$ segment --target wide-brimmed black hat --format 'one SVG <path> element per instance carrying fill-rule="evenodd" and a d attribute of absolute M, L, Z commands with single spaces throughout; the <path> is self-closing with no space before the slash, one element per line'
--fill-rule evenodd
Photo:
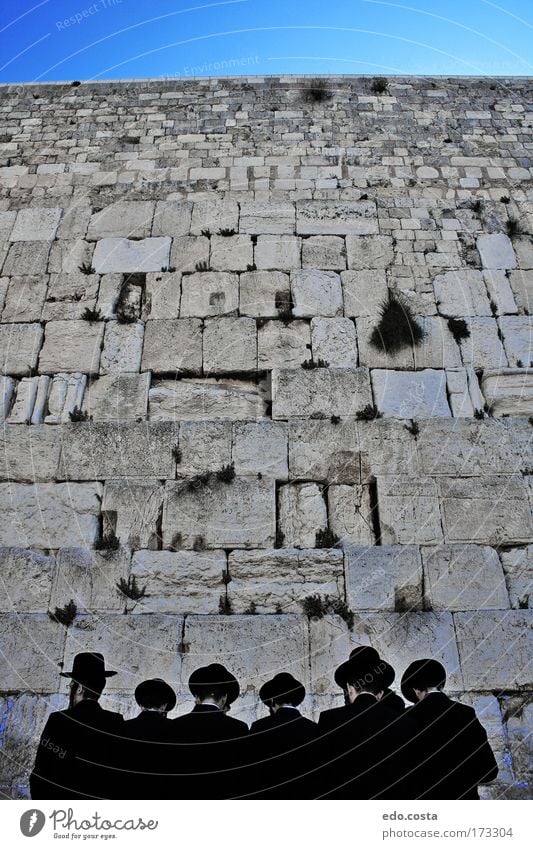
<path fill-rule="evenodd" d="M 158 678 L 144 680 L 135 688 L 135 698 L 139 706 L 147 708 L 158 707 L 165 705 L 167 706 L 167 711 L 171 711 L 176 705 L 176 695 L 171 686 L 162 679 Z"/>
<path fill-rule="evenodd" d="M 106 670 L 104 657 L 102 653 L 89 652 L 77 653 L 74 658 L 72 671 L 66 672 L 61 672 L 60 677 L 71 678 L 80 684 L 90 683 L 116 675 L 116 671 Z"/>
<path fill-rule="evenodd" d="M 217 687 L 226 691 L 227 703 L 230 704 L 238 698 L 240 691 L 239 682 L 222 664 L 214 663 L 207 666 L 199 668 L 192 673 L 189 679 L 188 684 L 189 688 L 194 696 L 203 699 L 209 694 L 209 688 Z"/>
<path fill-rule="evenodd" d="M 265 703 L 272 701 L 283 702 L 291 704 L 295 706 L 301 703 L 305 697 L 306 691 L 304 685 L 287 672 L 283 672 L 274 676 L 274 678 L 266 682 L 260 689 L 259 694 L 261 701 Z"/>
<path fill-rule="evenodd" d="M 426 658 L 414 661 L 407 668 L 402 676 L 401 683 L 401 689 L 402 693 L 407 700 L 413 703 L 417 703 L 417 699 L 413 689 L 423 690 L 428 688 L 444 686 L 446 682 L 446 673 L 445 669 L 441 663 L 433 659 Z"/>
<path fill-rule="evenodd" d="M 345 691 L 347 683 L 359 682 L 361 687 L 372 682 L 379 683 L 381 689 L 385 689 L 389 685 L 385 682 L 390 681 L 390 671 L 392 671 L 394 679 L 394 670 L 384 661 L 378 656 L 377 660 L 368 656 L 358 654 L 346 661 L 337 668 L 334 675 L 336 683 Z"/>

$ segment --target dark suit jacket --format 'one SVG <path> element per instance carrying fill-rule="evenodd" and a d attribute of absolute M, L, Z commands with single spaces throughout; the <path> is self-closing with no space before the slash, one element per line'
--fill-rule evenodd
<path fill-rule="evenodd" d="M 421 787 L 420 799 L 479 799 L 477 785 L 492 780 L 497 776 L 498 768 L 485 730 L 477 718 L 473 708 L 452 700 L 443 693 L 432 692 L 408 711 L 417 724 L 416 746 L 420 754 L 419 772 Z"/>
<path fill-rule="evenodd" d="M 413 786 L 410 772 L 415 763 L 412 742 L 416 727 L 407 712 L 399 713 L 370 694 L 362 693 L 350 705 L 322 712 L 319 718 L 320 750 L 320 763 L 316 773 L 315 788 L 315 798 L 363 799 L 383 798 L 388 799 L 414 799 L 417 789 Z"/>
<path fill-rule="evenodd" d="M 247 794 L 250 798 L 285 799 L 312 799 L 308 770 L 314 756 L 318 730 L 317 724 L 302 716 L 296 708 L 281 707 L 275 714 L 258 720 L 252 724 L 248 741 L 251 764 L 250 777 L 246 780 Z"/>
<path fill-rule="evenodd" d="M 179 799 L 225 799 L 238 797 L 242 793 L 243 785 L 242 768 L 247 756 L 243 740 L 249 733 L 248 726 L 243 722 L 232 717 L 213 705 L 196 705 L 190 713 L 172 720 L 171 741 L 174 750 L 173 759 L 172 798 Z"/>
<path fill-rule="evenodd" d="M 95 700 L 84 700 L 74 707 L 50 714 L 42 733 L 33 770 L 30 776 L 30 790 L 32 799 L 50 799 L 113 798 L 112 791 L 116 778 L 114 770 L 117 760 L 117 747 L 123 734 L 124 722 L 121 714 L 104 710 Z"/>
<path fill-rule="evenodd" d="M 136 718 L 124 722 L 124 738 L 120 760 L 120 767 L 125 771 L 118 777 L 122 785 L 121 795 L 116 798 L 135 799 L 172 799 L 169 775 L 173 767 L 172 748 L 170 744 L 171 737 L 172 721 L 154 711 L 143 711 Z"/>

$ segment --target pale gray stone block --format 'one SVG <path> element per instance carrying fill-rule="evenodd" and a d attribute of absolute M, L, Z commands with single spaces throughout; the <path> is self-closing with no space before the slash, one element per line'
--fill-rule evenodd
<path fill-rule="evenodd" d="M 40 320 L 47 289 L 47 275 L 40 275 L 32 277 L 14 277 L 10 279 L 2 313 L 2 322 L 36 322 Z"/>
<path fill-rule="evenodd" d="M 490 299 L 496 304 L 497 311 L 499 315 L 508 314 L 517 314 L 518 310 L 513 292 L 506 272 L 502 270 L 486 270 L 483 275 Z"/>
<path fill-rule="evenodd" d="M 219 470 L 224 466 L 230 464 L 232 451 L 232 423 L 228 420 L 216 421 L 206 417 L 205 419 L 196 421 L 184 421 L 180 423 L 179 436 L 179 449 L 182 457 L 176 467 L 176 477 L 191 477 L 195 475 Z"/>
<path fill-rule="evenodd" d="M 11 242 L 22 241 L 30 242 L 39 240 L 48 241 L 52 241 L 55 237 L 61 216 L 62 208 L 45 208 L 32 207 L 18 210 L 16 221 L 9 237 Z"/>
<path fill-rule="evenodd" d="M 481 381 L 482 391 L 486 402 L 493 416 L 506 416 L 510 415 L 517 416 L 533 414 L 533 370 L 525 368 L 526 369 L 512 369 L 490 370 L 484 371 Z"/>
<path fill-rule="evenodd" d="M 448 404 L 446 392 L 446 373 L 442 371 L 427 369 L 415 372 L 402 372 L 384 369 L 373 369 L 371 373 L 372 385 L 377 406 L 384 416 L 393 416 L 403 418 L 424 418 L 434 416 L 450 416 L 451 412 Z"/>
<path fill-rule="evenodd" d="M 72 599 L 76 605 L 78 613 L 105 612 L 122 613 L 128 600 L 119 590 L 117 586 L 121 579 L 127 580 L 130 567 L 131 551 L 125 548 L 105 551 L 96 551 L 85 548 L 61 548 L 57 554 L 57 569 L 54 580 L 50 602 L 50 610 L 54 611 L 56 607 L 62 608 Z"/>
<path fill-rule="evenodd" d="M 361 545 L 373 545 L 374 541 L 372 518 L 372 511 L 369 494 L 369 488 L 363 486 L 333 485 L 327 487 L 329 525 L 333 533 L 337 535 L 343 548 L 350 544 Z"/>
<path fill-rule="evenodd" d="M 394 262 L 394 254 L 393 241 L 390 236 L 378 236 L 348 235 L 346 238 L 346 246 L 349 269 L 364 271 L 368 269 L 386 269 Z"/>
<path fill-rule="evenodd" d="M 222 272 L 201 272 L 196 274 L 187 275 L 182 278 L 182 294 L 180 312 L 181 317 L 194 316 L 203 317 L 227 314 L 237 312 L 239 299 L 238 290 L 238 276 L 232 273 Z"/>
<path fill-rule="evenodd" d="M 57 320 L 51 321 L 46 324 L 44 341 L 39 358 L 39 372 L 47 374 L 53 374 L 57 372 L 82 372 L 90 374 L 98 374 L 105 326 L 103 322 Z"/>
<path fill-rule="evenodd" d="M 79 273 L 79 267 L 83 264 L 92 266 L 92 257 L 94 248 L 93 244 L 81 239 L 70 241 L 63 240 L 52 243 L 47 267 L 48 273 L 59 274 L 75 274 Z"/>
<path fill-rule="evenodd" d="M 0 707 L 3 719 L 3 753 L 2 782 L 12 783 L 13 798 L 30 798 L 28 782 L 30 773 L 33 768 L 38 744 L 49 713 L 66 708 L 68 703 L 65 679 L 59 679 L 64 683 L 60 686 L 66 691 L 61 695 L 38 695 L 34 693 L 21 693 L 0 698 Z"/>
<path fill-rule="evenodd" d="M 16 389 L 16 382 L 13 378 L 2 375 L 0 375 L 0 422 L 4 422 L 7 416 L 8 416 L 13 396 Z"/>
<path fill-rule="evenodd" d="M 95 309 L 99 291 L 99 275 L 86 275 L 78 271 L 71 274 L 51 274 L 48 285 L 47 298 L 42 309 L 42 320 L 46 321 L 58 319 L 81 319 L 86 308 Z"/>
<path fill-rule="evenodd" d="M 93 257 L 93 263 L 96 273 L 131 272 L 155 272 L 170 265 L 170 253 L 171 241 L 169 237 L 157 237 L 134 241 L 123 238 L 104 238 L 97 242 Z"/>
<path fill-rule="evenodd" d="M 429 477 L 412 478 L 405 476 L 382 475 L 377 478 L 378 505 L 381 530 L 381 540 L 383 545 L 405 544 L 436 544 L 443 542 L 443 532 L 440 511 L 438 486 L 436 481 Z"/>
<path fill-rule="evenodd" d="M 13 424 L 30 424 L 37 393 L 38 385 L 38 378 L 24 378 L 20 380 L 17 386 L 15 399 L 7 419 L 8 423 Z"/>
<path fill-rule="evenodd" d="M 424 332 L 424 336 L 419 346 L 413 346 L 414 367 L 418 369 L 425 368 L 441 369 L 446 368 L 460 368 L 462 364 L 460 349 L 448 327 L 446 320 L 437 316 L 422 316 L 418 320 Z"/>
<path fill-rule="evenodd" d="M 149 396 L 149 414 L 151 420 L 220 418 L 239 419 L 259 418 L 266 414 L 267 392 L 264 385 L 248 381 L 232 379 L 208 378 L 201 379 L 185 378 L 176 381 L 164 380 L 153 381 Z"/>
<path fill-rule="evenodd" d="M 158 530 L 162 514 L 163 490 L 161 483 L 157 480 L 146 480 L 140 481 L 119 479 L 105 481 L 102 506 L 103 522 L 103 536 L 115 535 L 122 545 L 128 545 L 135 549 L 157 549 L 160 542 Z"/>
<path fill-rule="evenodd" d="M 466 320 L 470 334 L 468 338 L 461 340 L 460 344 L 463 363 L 476 369 L 500 369 L 508 366 L 508 359 L 501 341 L 498 335 L 498 325 L 494 318 L 474 317 Z"/>
<path fill-rule="evenodd" d="M 281 321 L 270 320 L 258 328 L 257 338 L 258 350 L 258 368 L 270 370 L 277 367 L 298 368 L 302 362 L 311 358 L 311 336 L 309 322 L 296 320 L 285 323 Z"/>
<path fill-rule="evenodd" d="M 131 573 L 136 579 L 139 587 L 146 586 L 147 596 L 139 601 L 134 608 L 134 613 L 173 613 L 177 610 L 185 614 L 218 614 L 220 597 L 225 595 L 225 585 L 222 578 L 226 568 L 226 554 L 222 549 L 213 551 L 138 551 L 133 554 Z"/>
<path fill-rule="evenodd" d="M 253 244 L 250 237 L 243 234 L 229 236 L 213 236 L 211 239 L 211 254 L 210 265 L 213 270 L 246 271 L 247 267 L 253 264 Z"/>
<path fill-rule="evenodd" d="M 285 546 L 300 548 L 316 548 L 316 533 L 327 528 L 328 524 L 328 515 L 322 489 L 318 484 L 309 482 L 298 484 L 289 483 L 280 487 L 278 493 L 278 519 L 279 527 L 284 536 L 283 541 Z"/>
<path fill-rule="evenodd" d="M 255 372 L 257 368 L 257 331 L 255 319 L 248 317 L 218 317 L 205 320 L 203 335 L 203 369 L 205 374 L 211 374 L 231 372 Z"/>
<path fill-rule="evenodd" d="M 172 237 L 188 235 L 190 231 L 193 203 L 189 201 L 173 200 L 164 200 L 156 203 L 151 236 L 170 236 Z"/>
<path fill-rule="evenodd" d="M 517 267 L 517 263 L 512 244 L 508 236 L 503 233 L 491 233 L 478 236 L 477 241 L 477 249 L 480 255 L 483 267 L 489 269 L 512 269 Z"/>
<path fill-rule="evenodd" d="M 117 321 L 110 321 L 105 323 L 105 333 L 100 362 L 100 370 L 101 374 L 133 372 L 139 372 L 140 368 L 143 349 L 144 327 L 144 322 L 138 321 L 131 323 L 121 323 Z"/>
<path fill-rule="evenodd" d="M 339 415 L 343 417 L 354 416 L 357 412 L 372 403 L 369 375 L 367 369 L 360 368 L 356 369 L 314 368 L 316 369 L 272 369 L 272 391 L 273 407 L 272 417 L 276 419 L 296 417 L 309 417 L 316 412 L 326 416 Z"/>
<path fill-rule="evenodd" d="M 29 276 L 41 274 L 47 270 L 48 257 L 51 249 L 51 243 L 44 241 L 32 241 L 30 242 L 16 242 L 11 245 L 2 267 L 2 274 L 8 276 Z M 3 252 L 0 256 L 3 258 Z"/>
<path fill-rule="evenodd" d="M 244 613 L 254 604 L 257 613 L 273 613 L 280 608 L 286 613 L 302 613 L 302 603 L 306 597 L 317 594 L 342 598 L 344 594 L 344 579 L 343 556 L 342 551 L 331 549 L 323 550 L 309 549 L 284 548 L 259 551 L 236 550 L 229 553 L 228 568 L 231 580 L 228 586 L 228 596 L 236 613 Z"/>
<path fill-rule="evenodd" d="M 20 481 L 18 482 L 50 481 L 54 479 L 58 470 L 61 447 L 61 435 L 59 431 L 42 425 L 27 427 L 11 424 L 5 424 L 0 434 L 1 476 L 4 480 Z"/>
<path fill-rule="evenodd" d="M 189 489 L 188 482 L 166 481 L 163 515 L 163 544 L 166 548 L 172 545 L 177 532 L 181 534 L 181 547 L 192 548 L 198 536 L 203 536 L 206 548 L 252 548 L 273 546 L 275 531 L 275 479 L 240 477 L 228 483 L 214 479 L 203 485 Z"/>
<path fill-rule="evenodd" d="M 55 557 L 46 555 L 40 552 L 17 547 L 0 547 L 0 570 L 1 574 L 0 585 L 2 589 L 0 596 L 0 612 L 5 613 L 11 612 L 18 613 L 43 613 L 48 610 L 54 574 L 56 567 Z"/>
<path fill-rule="evenodd" d="M 301 267 L 301 239 L 294 236 L 278 236 L 266 235 L 258 237 L 254 252 L 256 266 L 260 270 L 264 269 L 267 270 L 288 270 Z"/>
<path fill-rule="evenodd" d="M 505 549 L 500 552 L 500 556 L 505 576 L 506 583 L 512 608 L 533 608 L 533 545 L 529 545 L 523 548 Z"/>
<path fill-rule="evenodd" d="M 533 709 L 528 695 L 506 699 L 502 705 L 506 722 L 506 742 L 509 747 L 512 762 L 514 778 L 512 789 L 519 792 L 513 798 L 528 798 L 532 780 L 533 748 L 531 730 L 533 723 Z M 519 794 L 521 789 L 523 795 Z"/>
<path fill-rule="evenodd" d="M 18 324 L 0 325 L 0 367 L 3 372 L 15 376 L 24 376 L 31 368 L 35 370 L 44 335 L 42 326 L 36 322 L 29 324 Z"/>
<path fill-rule="evenodd" d="M 342 290 L 340 276 L 333 272 L 313 270 L 302 270 L 291 273 L 291 288 L 294 302 L 293 315 L 297 317 L 307 317 L 319 315 L 324 316 L 341 316 L 343 311 Z"/>
<path fill-rule="evenodd" d="M 52 424 L 70 421 L 70 413 L 76 409 L 81 410 L 87 384 L 87 375 L 79 373 L 70 374 L 66 373 L 57 373 L 52 380 L 47 403 L 48 414 L 45 418 L 45 423 Z"/>
<path fill-rule="evenodd" d="M 487 290 L 482 272 L 471 269 L 457 269 L 434 277 L 433 285 L 438 308 L 441 315 L 462 317 L 469 316 L 490 316 L 491 312 Z"/>
<path fill-rule="evenodd" d="M 313 317 L 311 321 L 311 333 L 313 360 L 324 359 L 331 367 L 350 368 L 357 367 L 358 363 L 357 341 L 354 322 L 350 319 L 341 317 L 332 318 Z"/>
<path fill-rule="evenodd" d="M 83 199 L 78 199 L 70 206 L 63 209 L 63 214 L 58 227 L 56 235 L 57 239 L 66 239 L 85 238 L 88 226 L 92 213 L 92 206 L 87 206 L 83 205 Z"/>
<path fill-rule="evenodd" d="M 239 310 L 241 314 L 253 316 L 278 318 L 277 298 L 277 293 L 284 293 L 283 299 L 286 303 L 290 297 L 290 279 L 288 275 L 278 271 L 257 271 L 240 274 L 240 295 Z"/>
<path fill-rule="evenodd" d="M 531 687 L 531 635 L 533 620 L 531 612 L 523 610 L 491 611 L 459 612 L 453 614 L 458 649 L 466 688 L 470 690 L 513 690 Z"/>
<path fill-rule="evenodd" d="M 300 478 L 328 483 L 357 484 L 361 483 L 361 455 L 356 422 L 352 419 L 348 419 L 335 425 L 328 421 L 294 421 L 288 423 L 289 445 L 289 459 L 290 479 L 295 480 Z"/>
<path fill-rule="evenodd" d="M 98 292 L 98 297 L 97 306 L 101 313 L 103 318 L 116 318 L 115 308 L 123 285 L 123 275 L 118 273 L 114 274 L 104 274 L 100 279 L 100 284 Z"/>
<path fill-rule="evenodd" d="M 515 270 L 517 271 L 510 271 L 508 279 L 515 298 L 516 303 L 522 313 L 533 314 L 533 271 Z"/>
<path fill-rule="evenodd" d="M 447 394 L 452 416 L 457 417 L 473 417 L 475 409 L 470 396 L 467 372 L 463 369 L 451 370 L 446 368 Z"/>
<path fill-rule="evenodd" d="M 513 543 L 526 543 L 533 540 L 533 519 L 527 500 L 526 484 L 520 476 L 487 475 L 479 478 L 446 478 L 438 479 L 442 508 L 443 529 L 446 542 L 477 542 L 495 546 Z"/>
<path fill-rule="evenodd" d="M 181 273 L 152 273 L 146 275 L 142 319 L 171 319 L 178 318 L 180 313 L 181 287 Z"/>
<path fill-rule="evenodd" d="M 424 566 L 425 594 L 429 609 L 457 611 L 484 609 L 505 609 L 509 607 L 509 600 L 505 584 L 503 570 L 497 552 L 489 547 L 466 543 L 462 545 L 443 545 L 436 548 L 422 547 L 422 557 Z"/>
<path fill-rule="evenodd" d="M 503 316 L 498 319 L 498 323 L 503 335 L 503 343 L 510 364 L 516 364 L 517 367 L 529 367 L 533 361 L 533 324 L 532 319 L 528 316 Z"/>
<path fill-rule="evenodd" d="M 153 215 L 154 215 L 154 203 L 150 201 L 124 201 L 120 200 L 113 203 L 92 215 L 89 224 L 87 235 L 88 239 L 96 240 L 106 238 L 127 237 L 144 238 L 150 235 Z M 161 235 L 172 235 L 170 234 L 157 234 Z"/>
<path fill-rule="evenodd" d="M 233 427 L 232 459 L 235 465 L 235 470 L 238 475 L 260 474 L 280 480 L 288 480 L 288 428 L 286 423 L 265 420 L 257 422 L 236 422 Z"/>
<path fill-rule="evenodd" d="M 170 265 L 175 268 L 177 273 L 192 273 L 196 271 L 197 264 L 201 262 L 206 263 L 209 267 L 210 249 L 210 242 L 209 238 L 201 236 L 180 236 L 173 238 L 171 252 Z"/>
<path fill-rule="evenodd" d="M 200 373 L 202 368 L 202 323 L 200 319 L 192 318 L 148 320 L 145 326 L 141 369 L 160 373 L 173 372 L 184 374 Z"/>
<path fill-rule="evenodd" d="M 298 234 L 336 234 L 340 235 L 351 234 L 378 234 L 379 228 L 375 201 L 364 201 L 326 202 L 317 200 L 297 201 L 297 213 L 296 228 Z"/>
<path fill-rule="evenodd" d="M 357 317 L 363 316 L 372 317 L 374 324 L 379 316 L 382 305 L 386 300 L 388 295 L 388 289 L 385 272 L 378 270 L 359 270 L 355 271 L 345 271 L 341 273 L 342 286 L 344 305 L 344 316 Z"/>
<path fill-rule="evenodd" d="M 191 234 L 200 235 L 203 229 L 208 229 L 214 232 L 221 228 L 238 230 L 239 209 L 236 201 L 221 199 L 216 194 L 208 198 L 196 201 L 193 207 L 191 226 L 190 230 Z"/>
<path fill-rule="evenodd" d="M 309 268 L 338 271 L 342 271 L 346 269 L 346 249 L 343 237 L 333 236 L 312 236 L 302 241 L 302 267 Z"/>
<path fill-rule="evenodd" d="M 496 468 L 500 474 L 511 474 L 520 470 L 522 463 L 521 456 L 501 421 L 488 419 L 480 420 L 455 420 L 436 418 L 424 420 L 420 424 L 420 432 L 416 441 L 421 470 L 430 475 L 480 476 L 493 474 Z"/>
<path fill-rule="evenodd" d="M 0 240 L 5 241 L 9 240 L 9 237 L 15 223 L 17 216 L 17 211 L 8 211 L 2 210 L 0 213 Z"/>
<path fill-rule="evenodd" d="M 530 234 L 517 237 L 513 242 L 513 246 L 518 262 L 519 267 L 522 269 L 533 269 L 533 254 L 531 232 L 530 228 Z"/>
<path fill-rule="evenodd" d="M 347 598 L 348 607 L 353 610 L 386 610 L 404 613 L 410 610 L 423 610 L 423 584 L 422 563 L 418 546 L 409 545 L 375 546 L 366 547 L 362 542 L 358 545 L 345 547 Z"/>
<path fill-rule="evenodd" d="M 247 233 L 256 235 L 267 234 L 294 234 L 295 228 L 295 207 L 293 203 L 273 200 L 268 202 L 258 201 L 245 201 L 240 204 L 240 214 L 239 229 L 241 233 Z"/>
<path fill-rule="evenodd" d="M 397 375 L 399 369 L 415 369 L 415 348 L 411 346 L 403 348 L 394 353 L 372 344 L 371 340 L 378 321 L 377 317 L 361 316 L 356 319 L 356 329 L 359 353 L 359 360 L 361 364 L 375 369 L 380 368 L 395 370 Z"/>
<path fill-rule="evenodd" d="M 57 693 L 60 685 L 60 663 L 62 659 L 65 642 L 65 628 L 59 624 L 51 621 L 47 614 L 6 613 L 0 615 L 0 627 L 2 635 L 2 652 L 0 652 L 0 677 L 3 691 L 21 691 Z"/>

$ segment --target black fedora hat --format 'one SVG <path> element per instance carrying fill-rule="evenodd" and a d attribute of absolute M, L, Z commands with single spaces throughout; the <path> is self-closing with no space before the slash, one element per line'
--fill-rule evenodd
<path fill-rule="evenodd" d="M 305 697 L 306 691 L 304 685 L 287 672 L 283 672 L 274 676 L 274 678 L 266 682 L 260 689 L 259 694 L 261 701 L 265 703 L 274 700 L 291 704 L 295 706 L 301 703 Z"/>
<path fill-rule="evenodd" d="M 171 686 L 162 679 L 158 678 L 144 680 L 135 688 L 135 698 L 140 707 L 153 708 L 163 705 L 167 705 L 167 711 L 171 711 L 176 706 L 176 695 Z"/>
<path fill-rule="evenodd" d="M 225 691 L 227 698 L 227 703 L 230 704 L 238 698 L 240 691 L 239 682 L 222 664 L 214 663 L 207 666 L 199 668 L 192 673 L 189 679 L 188 684 L 189 688 L 194 696 L 202 699 L 208 696 L 210 688 L 214 687 Z"/>
<path fill-rule="evenodd" d="M 433 687 L 445 686 L 446 680 L 446 673 L 445 669 L 441 663 L 433 659 L 427 658 L 414 661 L 407 668 L 402 676 L 401 683 L 401 690 L 404 697 L 409 701 L 413 703 L 417 703 L 417 698 L 413 690 L 418 689 L 422 690 Z"/>
<path fill-rule="evenodd" d="M 346 683 L 346 672 L 352 671 L 353 665 L 348 665 L 352 662 L 369 667 L 378 667 L 382 662 L 377 650 L 370 646 L 356 646 L 350 653 L 349 660 L 340 665 L 334 673 L 334 680 L 341 689 L 345 689 Z"/>
<path fill-rule="evenodd" d="M 346 661 L 337 668 L 334 675 L 336 683 L 345 691 L 347 683 L 360 682 L 363 687 L 365 683 L 378 682 L 381 689 L 385 689 L 389 685 L 385 682 L 390 679 L 390 673 L 387 669 L 394 671 L 389 665 L 378 656 L 377 660 L 369 656 L 365 656 L 358 654 Z"/>
<path fill-rule="evenodd" d="M 71 678 L 81 684 L 85 682 L 92 682 L 96 679 L 107 678 L 116 675 L 116 671 L 105 670 L 105 662 L 103 654 L 94 652 L 85 652 L 77 654 L 74 658 L 72 671 L 66 672 L 61 672 L 60 677 Z"/>

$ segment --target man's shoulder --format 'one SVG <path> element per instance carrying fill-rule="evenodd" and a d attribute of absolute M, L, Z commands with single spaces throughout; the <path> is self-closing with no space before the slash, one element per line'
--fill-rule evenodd
<path fill-rule="evenodd" d="M 328 727 L 336 725 L 346 720 L 348 713 L 346 706 L 342 706 L 340 707 L 334 708 L 323 711 L 320 714 L 318 723 L 319 727 Z"/>
<path fill-rule="evenodd" d="M 231 727 L 238 731 L 242 734 L 247 734 L 249 731 L 248 725 L 243 721 L 227 715 L 228 714 L 224 714 L 224 719 L 225 723 L 231 725 Z"/>
<path fill-rule="evenodd" d="M 253 722 L 250 728 L 250 732 L 258 732 L 267 730 L 273 726 L 272 717 L 268 716 L 269 717 L 263 717 Z"/>

